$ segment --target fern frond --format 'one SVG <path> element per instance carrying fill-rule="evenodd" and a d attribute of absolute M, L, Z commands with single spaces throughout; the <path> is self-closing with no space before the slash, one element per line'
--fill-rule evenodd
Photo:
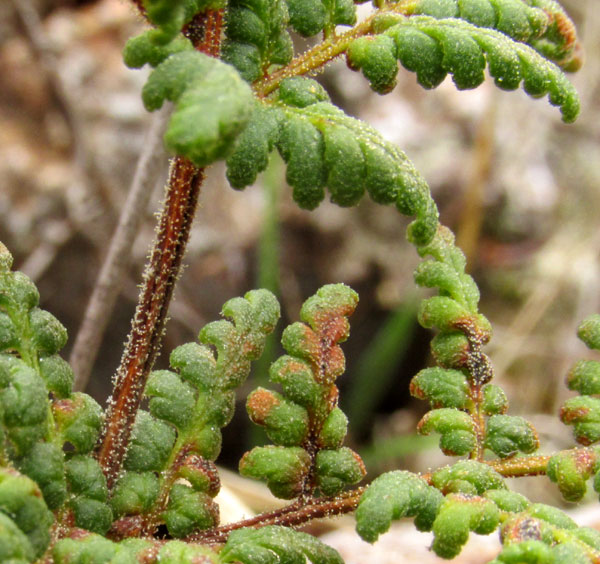
<path fill-rule="evenodd" d="M 440 469 L 433 473 L 431 483 L 443 493 L 457 492 L 465 494 L 482 495 L 491 490 L 506 490 L 507 487 L 501 475 L 485 464 L 471 460 L 466 461 L 460 461 L 452 465 Z"/>
<path fill-rule="evenodd" d="M 568 451 L 560 452 L 552 456 L 549 461 L 547 467 L 547 474 L 549 479 L 553 482 L 557 483 L 559 489 L 564 498 L 568 501 L 578 501 L 582 499 L 587 490 L 587 480 L 596 473 L 595 484 L 598 479 L 598 470 L 600 470 L 600 453 L 598 447 L 594 448 L 575 449 Z"/>
<path fill-rule="evenodd" d="M 230 422 L 234 409 L 234 389 L 243 383 L 249 372 L 251 362 L 260 356 L 266 337 L 273 329 L 279 317 L 279 305 L 273 295 L 265 290 L 249 291 L 244 298 L 234 298 L 224 304 L 222 312 L 229 319 L 210 323 L 200 332 L 199 339 L 202 344 L 190 343 L 178 347 L 171 353 L 170 364 L 175 371 L 163 370 L 151 372 L 144 394 L 150 398 L 149 405 L 150 414 L 140 411 L 134 429 L 131 447 L 124 464 L 127 471 L 116 485 L 111 505 L 119 517 L 146 513 L 152 508 L 155 514 L 150 520 L 163 520 L 172 536 L 183 537 L 195 529 L 206 529 L 218 523 L 218 508 L 212 499 L 221 487 L 213 461 L 219 454 L 221 445 L 221 428 Z M 191 485 L 174 483 L 184 477 Z"/>
<path fill-rule="evenodd" d="M 247 402 L 247 410 L 253 422 L 264 427 L 276 446 L 258 447 L 246 453 L 240 462 L 240 472 L 246 476 L 266 481 L 273 494 L 285 498 L 292 498 L 302 494 L 311 494 L 317 487 L 323 495 L 335 495 L 345 487 L 359 482 L 365 475 L 364 465 L 358 454 L 342 445 L 347 432 L 348 419 L 337 406 L 338 390 L 334 383 L 344 370 L 345 359 L 339 344 L 348 338 L 349 332 L 348 316 L 352 314 L 358 302 L 358 297 L 354 291 L 342 284 L 325 286 L 303 304 L 300 315 L 303 322 L 290 325 L 283 333 L 282 343 L 289 354 L 278 359 L 272 366 L 270 372 L 271 381 L 282 384 L 283 394 L 260 388 L 251 393 Z"/>
<path fill-rule="evenodd" d="M 430 344 L 433 354 L 440 367 L 424 369 L 412 379 L 410 390 L 415 397 L 428 400 L 435 409 L 426 414 L 417 425 L 421 434 L 440 433 L 440 448 L 448 455 L 470 454 L 481 460 L 485 447 L 504 459 L 518 452 L 533 453 L 539 446 L 538 436 L 533 426 L 523 418 L 505 415 L 508 405 L 505 393 L 489 381 L 494 377 L 490 359 L 481 350 L 491 337 L 491 328 L 488 320 L 478 312 L 479 292 L 473 278 L 465 272 L 466 261 L 462 251 L 455 246 L 454 235 L 442 225 L 430 244 L 418 247 L 418 252 L 427 259 L 418 266 L 415 272 L 415 280 L 418 285 L 439 289 L 439 295 L 423 300 L 419 314 L 419 321 L 426 328 L 436 327 L 440 331 Z"/>
<path fill-rule="evenodd" d="M 38 307 L 39 293 L 31 280 L 21 273 L 9 271 L 13 259 L 0 248 L 0 383 L 0 404 L 4 457 L 11 460 L 20 471 L 36 482 L 40 489 L 46 506 L 52 510 L 60 508 L 66 501 L 73 512 L 75 525 L 105 533 L 112 521 L 112 513 L 107 503 L 106 482 L 98 464 L 89 454 L 96 442 L 102 421 L 102 409 L 92 398 L 84 394 L 72 393 L 73 374 L 71 367 L 57 354 L 67 341 L 66 330 L 54 316 Z M 72 480 L 70 469 L 77 459 L 90 471 L 83 474 L 78 483 Z M 64 445 L 69 445 L 71 452 L 67 455 L 64 451 Z M 89 491 L 97 492 L 90 496 Z"/>
<path fill-rule="evenodd" d="M 118 542 L 114 542 L 102 536 L 78 530 L 75 538 L 66 538 L 58 541 L 51 552 L 54 564 L 102 564 L 144 562 L 148 564 L 196 564 L 200 561 L 204 564 L 218 564 L 220 561 L 216 552 L 207 547 L 174 540 L 166 541 L 155 541 L 147 539 L 132 538 Z"/>
<path fill-rule="evenodd" d="M 18 562 L 30 562 L 40 557 L 44 552 L 50 541 L 49 528 L 53 521 L 52 513 L 48 509 L 42 497 L 40 489 L 34 481 L 12 469 L 2 468 L 0 472 L 0 555 L 5 562 L 14 559 Z"/>
<path fill-rule="evenodd" d="M 342 206 L 354 206 L 366 191 L 376 203 L 395 204 L 400 213 L 418 218 L 409 226 L 409 237 L 417 244 L 426 244 L 433 237 L 438 224 L 437 209 L 429 193 L 428 186 L 405 155 L 394 145 L 385 141 L 378 132 L 364 123 L 348 116 L 327 101 L 328 97 L 320 85 L 310 79 L 296 78 L 282 81 L 277 101 L 270 105 L 257 107 L 247 127 L 239 137 L 232 155 L 227 161 L 227 176 L 233 187 L 239 189 L 254 182 L 257 174 L 266 168 L 269 154 L 276 146 L 287 164 L 286 178 L 293 190 L 293 198 L 302 208 L 313 209 L 325 198 L 325 188 L 329 189 L 332 202 Z"/>
<path fill-rule="evenodd" d="M 530 454 L 536 451 L 539 447 L 539 440 L 537 432 L 531 423 L 522 417 L 499 414 L 490 416 L 486 424 L 486 432 L 485 447 L 493 451 L 498 456 L 502 458 L 513 456 L 519 452 Z"/>
<path fill-rule="evenodd" d="M 478 534 L 485 535 L 492 533 L 498 527 L 500 520 L 500 513 L 495 503 L 485 498 L 457 493 L 451 493 L 445 497 L 433 525 L 434 540 L 431 548 L 437 555 L 447 559 L 451 559 L 458 555 L 469 538 L 469 533 L 472 531 Z"/>
<path fill-rule="evenodd" d="M 529 44 L 545 57 L 570 70 L 576 70 L 578 63 L 578 42 L 575 27 L 561 6 L 554 0 L 419 0 L 409 13 L 427 15 L 440 19 L 455 18 L 467 21 L 477 26 L 497 30 L 517 41 Z"/>
<path fill-rule="evenodd" d="M 415 271 L 415 280 L 418 285 L 438 289 L 440 295 L 424 300 L 419 313 L 419 321 L 426 328 L 437 327 L 442 331 L 434 340 L 432 347 L 436 359 L 444 368 L 462 370 L 473 368 L 472 345 L 480 346 L 488 342 L 491 336 L 491 327 L 488 320 L 478 312 L 479 291 L 471 276 L 465 272 L 466 262 L 464 255 L 454 242 L 454 236 L 448 228 L 440 226 L 433 240 L 427 245 L 420 246 L 417 250 L 422 257 L 430 257 L 420 264 Z M 491 374 L 470 374 L 484 383 L 491 379 Z M 485 368 L 479 367 L 479 371 Z"/>
<path fill-rule="evenodd" d="M 347 52 L 348 65 L 355 70 L 361 69 L 375 91 L 385 93 L 392 89 L 395 83 L 398 59 L 407 70 L 416 72 L 418 82 L 427 89 L 437 87 L 449 73 L 459 89 L 469 89 L 477 87 L 484 81 L 486 64 L 497 86 L 506 90 L 514 90 L 521 86 L 531 97 L 541 97 L 547 94 L 552 105 L 559 106 L 565 123 L 574 121 L 579 113 L 580 105 L 577 93 L 560 69 L 527 45 L 513 40 L 496 30 L 477 26 L 458 19 L 437 19 L 426 16 L 414 16 L 402 19 L 379 35 L 359 38 L 353 42 Z"/>
<path fill-rule="evenodd" d="M 246 125 L 253 109 L 253 96 L 249 86 L 232 66 L 192 49 L 190 42 L 181 38 L 177 38 L 162 46 L 155 46 L 151 36 L 147 34 L 131 40 L 124 51 L 125 60 L 130 66 L 138 68 L 147 63 L 156 65 L 143 89 L 142 96 L 147 111 L 158 110 L 167 99 L 175 104 L 175 109 L 169 123 L 164 139 L 166 147 L 174 153 L 188 158 L 199 167 L 206 166 L 228 155 L 236 138 Z"/>
<path fill-rule="evenodd" d="M 193 46 L 191 41 L 181 35 L 176 36 L 169 42 L 162 44 L 156 44 L 153 40 L 152 29 L 128 40 L 123 50 L 123 59 L 126 66 L 137 70 L 147 64 L 154 68 L 172 55 L 184 51 L 193 51 Z"/>
<path fill-rule="evenodd" d="M 422 417 L 417 426 L 418 433 L 424 435 L 428 435 L 433 432 L 440 434 L 439 446 L 441 451 L 448 456 L 461 456 L 474 451 L 477 445 L 476 429 L 473 420 L 469 414 L 457 409 L 449 408 L 440 408 L 429 411 Z"/>
<path fill-rule="evenodd" d="M 600 441 L 600 400 L 597 396 L 600 392 L 600 362 L 579 360 L 571 369 L 567 377 L 567 385 L 570 390 L 577 391 L 581 395 L 568 399 L 561 408 L 560 417 L 562 422 L 567 425 L 573 425 L 573 430 L 576 441 L 583 445 L 588 446 Z M 591 350 L 600 350 L 600 315 L 594 314 L 583 321 L 578 329 L 578 336 Z"/>
<path fill-rule="evenodd" d="M 600 556 L 600 535 L 597 531 L 584 527 L 578 528 L 575 522 L 563 512 L 556 508 L 542 504 L 531 504 L 523 511 L 506 516 L 501 529 L 501 538 L 504 548 L 494 563 L 501 562 L 507 564 L 512 564 L 525 561 L 530 562 L 567 564 L 574 562 L 588 563 L 597 561 Z"/>

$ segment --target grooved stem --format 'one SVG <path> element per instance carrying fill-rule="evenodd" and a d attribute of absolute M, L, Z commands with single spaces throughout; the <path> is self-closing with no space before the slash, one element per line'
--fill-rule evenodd
<path fill-rule="evenodd" d="M 175 282 L 179 273 L 198 199 L 200 187 L 204 178 L 204 172 L 182 157 L 176 157 L 172 163 L 165 202 L 162 211 L 155 241 L 144 276 L 144 280 L 129 339 L 116 375 L 113 393 L 108 406 L 104 427 L 97 453 L 98 459 L 107 479 L 108 488 L 112 488 L 120 472 L 135 418 L 141 402 L 146 381 L 158 353 Z"/>

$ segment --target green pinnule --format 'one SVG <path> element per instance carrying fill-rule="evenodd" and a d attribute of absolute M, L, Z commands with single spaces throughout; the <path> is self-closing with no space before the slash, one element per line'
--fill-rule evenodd
<path fill-rule="evenodd" d="M 327 496 L 335 495 L 348 485 L 357 484 L 366 473 L 361 458 L 353 450 L 342 446 L 347 430 L 347 418 L 337 406 L 338 392 L 335 382 L 345 369 L 345 359 L 339 344 L 349 337 L 348 316 L 352 314 L 358 302 L 358 295 L 346 286 L 339 284 L 325 286 L 303 304 L 300 314 L 301 321 L 290 325 L 283 333 L 282 342 L 288 354 L 277 360 L 271 367 L 270 376 L 272 382 L 281 384 L 283 394 L 260 388 L 251 393 L 247 402 L 247 410 L 253 422 L 264 427 L 275 446 L 257 447 L 245 454 L 240 463 L 240 472 L 244 475 L 265 481 L 275 495 L 285 498 L 310 495 L 316 490 Z"/>

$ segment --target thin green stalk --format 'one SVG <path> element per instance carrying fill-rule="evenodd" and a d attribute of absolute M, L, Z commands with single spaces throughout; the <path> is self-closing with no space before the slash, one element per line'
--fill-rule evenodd
<path fill-rule="evenodd" d="M 280 276 L 279 267 L 280 236 L 278 207 L 280 191 L 283 180 L 282 160 L 275 157 L 271 161 L 265 173 L 263 182 L 265 198 L 265 204 L 258 253 L 258 274 L 257 279 L 258 287 L 267 289 L 277 295 L 279 291 Z"/>
<path fill-rule="evenodd" d="M 406 303 L 400 305 L 389 317 L 373 338 L 357 363 L 357 367 L 351 378 L 351 387 L 346 396 L 347 400 L 345 409 L 348 415 L 354 433 L 359 434 L 364 430 L 378 402 L 391 387 L 396 368 L 405 356 L 414 334 L 416 310 L 416 301 L 408 299 Z"/>
<path fill-rule="evenodd" d="M 263 183 L 265 203 L 262 226 L 258 250 L 258 265 L 257 282 L 259 288 L 267 289 L 277 296 L 279 295 L 280 283 L 279 259 L 280 249 L 280 232 L 278 207 L 281 186 L 283 181 L 283 168 L 281 158 L 272 158 L 264 176 Z M 258 386 L 265 386 L 269 379 L 269 367 L 275 359 L 277 346 L 277 335 L 273 333 L 267 337 L 263 353 L 254 366 L 254 383 Z M 265 434 L 262 428 L 252 425 L 250 432 L 250 441 L 252 447 L 264 443 Z"/>

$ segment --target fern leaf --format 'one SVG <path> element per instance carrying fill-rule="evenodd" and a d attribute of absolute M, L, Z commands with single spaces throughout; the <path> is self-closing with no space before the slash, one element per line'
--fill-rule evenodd
<path fill-rule="evenodd" d="M 564 424 L 573 426 L 573 431 L 576 441 L 581 444 L 587 446 L 600 441 L 600 399 L 596 397 L 587 395 L 582 395 L 567 399 L 562 406 L 560 412 L 560 419 Z"/>
<path fill-rule="evenodd" d="M 6 561 L 12 558 L 25 558 L 28 562 L 40 557 L 50 542 L 49 528 L 54 520 L 42 497 L 40 490 L 35 482 L 12 469 L 4 468 L 0 470 L 0 521 L 2 525 L 0 532 L 0 552 Z"/>
<path fill-rule="evenodd" d="M 410 386 L 410 392 L 412 396 L 421 399 L 426 399 L 430 401 L 432 407 L 442 407 L 464 409 L 467 405 L 469 401 L 469 389 L 466 377 L 463 373 L 457 370 L 447 370 L 437 367 L 432 367 L 420 371 L 412 380 Z"/>
<path fill-rule="evenodd" d="M 437 555 L 447 559 L 451 559 L 458 555 L 468 540 L 470 531 L 485 535 L 492 533 L 498 526 L 500 519 L 500 513 L 496 504 L 489 500 L 481 497 L 452 493 L 444 499 L 433 525 L 434 540 L 432 544 L 432 549 Z"/>
<path fill-rule="evenodd" d="M 105 477 L 97 461 L 90 456 L 77 455 L 66 462 L 66 475 L 71 495 L 69 503 L 74 515 L 76 526 L 96 533 L 103 534 L 109 529 L 113 521 L 113 514 L 108 502 L 108 491 Z"/>
<path fill-rule="evenodd" d="M 343 564 L 341 557 L 334 549 L 324 544 L 311 535 L 283 527 L 275 526 L 268 526 L 258 529 L 241 529 L 233 531 L 229 536 L 228 540 L 219 555 L 219 562 L 226 564 L 237 562 L 244 564 L 282 564 L 287 563 L 302 564 L 308 561 L 314 564 Z"/>
<path fill-rule="evenodd" d="M 502 458 L 512 456 L 518 452 L 521 452 L 529 454 L 535 452 L 539 447 L 539 441 L 537 433 L 533 425 L 523 418 L 518 416 L 498 415 L 492 415 L 487 422 L 485 446 Z"/>
<path fill-rule="evenodd" d="M 249 82 L 253 82 L 262 76 L 271 65 L 285 65 L 291 61 L 293 54 L 293 46 L 287 27 L 289 18 L 287 6 L 285 0 L 231 0 L 228 7 L 226 27 L 226 40 L 223 47 L 223 59 L 237 68 L 243 78 Z"/>
<path fill-rule="evenodd" d="M 219 518 L 219 508 L 209 495 L 186 485 L 175 483 L 170 491 L 167 508 L 163 515 L 165 523 L 170 534 L 177 538 L 184 537 L 196 529 L 207 529 L 216 525 Z"/>
<path fill-rule="evenodd" d="M 501 530 L 501 538 L 504 548 L 495 562 L 514 564 L 518 562 L 565 563 L 574 562 L 588 563 L 597 561 L 600 556 L 600 536 L 598 532 L 584 527 L 578 528 L 575 522 L 559 509 L 542 504 L 534 504 L 529 506 L 521 512 L 506 517 Z"/>
<path fill-rule="evenodd" d="M 526 42 L 541 35 L 548 25 L 548 15 L 542 10 L 530 6 L 522 0 L 418 0 L 413 13 L 430 16 L 440 19 L 453 18 L 463 19 L 477 26 L 495 29 L 518 41 Z"/>
<path fill-rule="evenodd" d="M 581 395 L 567 400 L 561 408 L 560 415 L 561 420 L 564 424 L 572 425 L 576 441 L 587 446 L 600 441 L 600 400 L 596 396 L 600 390 L 600 362 L 580 360 L 574 365 L 567 377 L 567 385 L 571 390 L 578 391 Z M 596 314 L 585 319 L 578 328 L 578 336 L 591 350 L 600 350 L 600 315 Z"/>
<path fill-rule="evenodd" d="M 587 347 L 593 350 L 600 350 L 600 314 L 594 314 L 583 321 L 578 329 L 578 337 L 585 343 Z"/>
<path fill-rule="evenodd" d="M 117 543 L 96 534 L 79 531 L 76 538 L 67 538 L 59 540 L 55 545 L 52 552 L 53 562 L 57 564 L 107 564 L 144 562 L 148 564 L 158 563 L 163 564 L 197 564 L 201 562 L 205 564 L 218 564 L 220 560 L 215 552 L 206 546 L 195 545 L 173 540 L 156 542 L 148 539 L 130 538 Z"/>
<path fill-rule="evenodd" d="M 486 64 L 499 89 L 513 90 L 521 86 L 532 97 L 541 97 L 547 94 L 552 105 L 559 106 L 565 123 L 574 121 L 579 113 L 580 105 L 577 93 L 560 69 L 527 45 L 515 41 L 498 31 L 473 25 L 460 19 L 437 19 L 427 16 L 414 16 L 403 20 L 384 31 L 382 35 L 394 41 L 383 40 L 380 35 L 372 37 L 361 37 L 353 42 L 347 52 L 349 66 L 354 69 L 362 69 L 374 90 L 384 93 L 393 88 L 396 74 L 396 59 L 407 69 L 416 72 L 418 82 L 426 88 L 433 88 L 439 85 L 449 72 L 458 89 L 476 88 L 484 81 Z"/>
<path fill-rule="evenodd" d="M 170 56 L 153 71 L 143 89 L 142 96 L 146 108 L 150 111 L 158 110 L 167 99 L 175 103 L 175 109 L 164 137 L 167 148 L 178 155 L 186 156 L 200 168 L 228 155 L 237 136 L 247 124 L 253 107 L 253 96 L 248 85 L 231 66 L 196 51 L 183 51 Z"/>
<path fill-rule="evenodd" d="M 427 184 L 404 154 L 393 145 L 387 142 L 372 128 L 360 121 L 349 117 L 326 100 L 327 96 L 320 85 L 309 79 L 285 79 L 281 84 L 278 101 L 269 106 L 258 106 L 245 131 L 240 135 L 232 155 L 227 161 L 227 175 L 232 186 L 239 189 L 253 183 L 258 173 L 266 168 L 269 153 L 276 147 L 287 164 L 287 180 L 292 188 L 295 201 L 303 208 L 314 209 L 325 198 L 325 187 L 329 189 L 332 201 L 341 206 L 355 206 L 366 190 L 374 201 L 384 204 L 395 204 L 402 214 L 416 216 L 416 220 L 409 226 L 409 238 L 418 245 L 425 244 L 432 239 L 438 224 L 437 209 L 430 195 Z"/>
<path fill-rule="evenodd" d="M 179 448 L 188 441 L 189 452 L 195 452 L 208 459 L 214 459 L 220 450 L 220 428 L 229 422 L 233 413 L 233 396 L 231 390 L 243 383 L 250 370 L 250 362 L 260 356 L 267 335 L 272 331 L 279 316 L 279 305 L 273 295 L 265 289 L 247 292 L 245 298 L 234 298 L 223 305 L 223 313 L 232 321 L 216 321 L 205 326 L 198 337 L 203 344 L 190 343 L 177 348 L 171 353 L 171 366 L 179 371 L 162 370 L 151 372 L 144 394 L 150 397 L 149 408 L 153 416 L 177 428 Z M 162 452 L 151 452 L 153 440 L 150 434 L 159 431 L 163 439 L 173 442 L 172 435 L 158 422 L 142 414 L 137 423 L 132 447 L 133 451 L 127 461 L 127 467 L 139 470 L 160 470 L 167 452 L 166 447 L 161 447 Z M 208 348 L 209 344 L 216 348 L 216 355 Z"/>
<path fill-rule="evenodd" d="M 579 46 L 574 24 L 556 0 L 419 0 L 411 13 L 431 16 L 439 19 L 456 18 L 465 20 L 479 27 L 495 29 L 520 42 L 528 43 L 546 58 L 569 70 L 576 70 L 580 64 L 578 53 Z"/>
<path fill-rule="evenodd" d="M 125 464 L 127 471 L 117 483 L 112 505 L 119 515 L 139 514 L 150 509 L 157 498 L 169 501 L 161 515 L 171 536 L 183 537 L 195 529 L 213 527 L 218 521 L 218 508 L 211 498 L 219 492 L 220 484 L 213 461 L 221 449 L 221 429 L 232 419 L 235 399 L 232 390 L 243 383 L 249 372 L 251 362 L 261 355 L 266 337 L 274 328 L 279 316 L 279 305 L 273 295 L 265 289 L 247 292 L 244 298 L 233 298 L 224 304 L 222 312 L 228 319 L 210 323 L 199 332 L 200 343 L 189 343 L 176 348 L 170 356 L 171 370 L 152 371 L 144 393 L 150 398 L 149 407 L 152 416 L 139 412 L 131 445 Z M 191 486 L 173 483 L 179 478 L 187 479 Z M 160 482 L 156 481 L 154 472 L 160 472 Z"/>
<path fill-rule="evenodd" d="M 156 44 L 153 40 L 153 32 L 150 30 L 128 40 L 123 50 L 123 59 L 126 66 L 137 70 L 147 64 L 154 68 L 164 61 L 170 56 L 183 51 L 193 51 L 193 44 L 186 38 L 182 36 L 177 36 L 167 43 L 163 44 Z"/>
<path fill-rule="evenodd" d="M 598 464 L 598 453 L 596 449 L 575 449 L 571 451 L 560 452 L 552 456 L 547 466 L 547 474 L 550 480 L 558 485 L 560 492 L 567 501 L 578 501 L 582 499 L 588 489 L 586 483 L 597 468 Z"/>
<path fill-rule="evenodd" d="M 244 454 L 240 462 L 240 473 L 244 476 L 266 482 L 271 492 L 277 497 L 284 499 L 291 499 L 298 496 L 302 491 L 302 487 L 311 466 L 311 460 L 309 454 L 301 447 L 269 446 L 257 447 Z"/>
<path fill-rule="evenodd" d="M 417 430 L 420 434 L 429 435 L 432 431 L 441 434 L 439 445 L 443 453 L 452 456 L 460 456 L 468 453 L 472 451 L 476 444 L 476 438 L 474 425 L 470 416 L 466 413 L 453 408 L 442 408 L 432 410 L 425 414 L 417 426 Z"/>
<path fill-rule="evenodd" d="M 324 30 L 329 33 L 338 25 L 354 25 L 356 22 L 356 12 L 354 2 L 350 0 L 286 0 L 290 16 L 290 23 L 294 30 L 306 37 L 314 35 Z"/>
<path fill-rule="evenodd" d="M 506 490 L 506 485 L 501 475 L 485 464 L 471 460 L 462 460 L 451 466 L 445 467 L 438 470 L 432 475 L 432 484 L 444 494 L 451 492 L 457 492 L 475 495 L 482 495 L 491 490 Z"/>
<path fill-rule="evenodd" d="M 370 484 L 361 498 L 355 514 L 357 532 L 365 540 L 372 543 L 391 526 L 391 522 L 406 517 L 414 517 L 417 528 L 422 531 L 431 530 L 433 523 L 444 496 L 436 489 L 430 486 L 418 476 L 406 471 L 395 471 L 381 475 Z"/>
<path fill-rule="evenodd" d="M 440 226 L 435 236 L 429 244 L 419 247 L 418 251 L 421 256 L 431 258 L 420 264 L 415 273 L 415 281 L 421 286 L 438 288 L 440 295 L 423 300 L 419 314 L 419 321 L 425 327 L 437 327 L 442 332 L 432 341 L 432 351 L 436 359 L 444 368 L 462 370 L 471 378 L 488 381 L 491 376 L 491 368 L 488 373 L 470 374 L 475 368 L 471 361 L 476 357 L 479 372 L 486 369 L 487 364 L 483 358 L 478 356 L 476 349 L 490 340 L 491 328 L 487 319 L 478 313 L 479 291 L 471 276 L 465 272 L 466 260 L 461 250 L 455 245 L 454 236 L 446 227 Z"/>
<path fill-rule="evenodd" d="M 140 410 L 137 415 L 128 450 L 124 463 L 124 468 L 128 471 L 142 472 L 149 471 L 159 471 L 163 470 L 176 438 L 176 433 L 172 426 L 153 417 L 146 411 Z"/>
<path fill-rule="evenodd" d="M 338 345 L 349 337 L 348 317 L 353 313 L 359 300 L 357 294 L 344 284 L 324 286 L 303 304 L 300 314 L 302 321 L 289 326 L 283 333 L 282 343 L 289 355 L 281 358 L 271 366 L 271 380 L 282 384 L 284 395 L 260 387 L 248 397 L 247 409 L 252 421 L 264 427 L 269 437 L 277 446 L 257 447 L 245 454 L 240 463 L 240 471 L 243 475 L 266 481 L 273 494 L 285 498 L 291 498 L 318 487 L 323 495 L 335 495 L 348 485 L 359 483 L 366 473 L 362 460 L 355 452 L 342 446 L 347 431 L 348 419 L 337 406 L 338 390 L 334 382 L 343 373 L 345 365 L 343 352 Z"/>

